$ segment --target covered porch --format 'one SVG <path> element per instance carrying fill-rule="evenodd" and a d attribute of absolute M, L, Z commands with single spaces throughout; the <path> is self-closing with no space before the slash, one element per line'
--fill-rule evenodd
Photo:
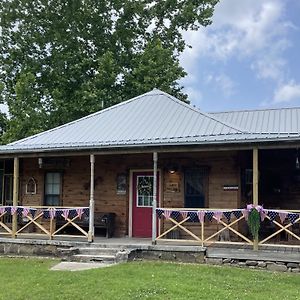
<path fill-rule="evenodd" d="M 168 149 L 153 152 L 147 151 L 140 153 L 109 153 L 77 154 L 71 153 L 14 157 L 4 159 L 3 175 L 2 202 L 0 213 L 0 235 L 4 237 L 21 238 L 34 236 L 49 239 L 83 239 L 92 242 L 96 237 L 107 234 L 107 228 L 97 227 L 95 216 L 113 214 L 114 229 L 110 236 L 136 238 L 151 238 L 152 243 L 159 243 L 171 242 L 171 244 L 209 246 L 214 244 L 237 245 L 249 245 L 255 249 L 267 245 L 279 245 L 294 247 L 300 246 L 299 215 L 298 173 L 299 168 L 297 147 L 281 149 L 275 148 L 256 148 L 232 149 Z M 262 205 L 264 210 L 262 218 L 259 240 L 253 239 L 247 225 L 247 205 L 251 204 L 255 207 Z"/>

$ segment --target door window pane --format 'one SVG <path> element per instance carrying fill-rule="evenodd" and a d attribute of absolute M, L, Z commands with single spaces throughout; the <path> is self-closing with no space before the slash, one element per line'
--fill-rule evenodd
<path fill-rule="evenodd" d="M 137 206 L 150 207 L 152 206 L 153 198 L 153 176 L 137 176 Z"/>

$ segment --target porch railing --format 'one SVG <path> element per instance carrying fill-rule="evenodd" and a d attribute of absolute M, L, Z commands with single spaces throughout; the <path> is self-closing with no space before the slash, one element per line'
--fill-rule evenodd
<path fill-rule="evenodd" d="M 29 236 L 42 235 L 47 237 L 50 239 L 61 236 L 76 237 L 83 237 L 88 238 L 88 232 L 82 228 L 80 224 L 83 218 L 89 218 L 89 207 L 56 207 L 34 206 L 0 206 L 0 235 L 10 236 L 13 237 L 31 235 Z M 78 234 L 76 235 L 63 233 L 64 229 L 75 228 Z M 17 223 L 17 229 L 14 231 L 13 220 L 15 216 Z"/>
<path fill-rule="evenodd" d="M 291 246 L 296 247 L 300 247 L 300 210 L 283 210 L 261 209 L 260 214 L 261 221 L 260 223 L 259 240 L 255 241 L 250 233 L 247 220 L 248 220 L 249 210 L 245 209 L 195 209 L 173 208 L 157 208 L 156 213 L 160 221 L 159 233 L 155 241 L 193 242 L 203 246 L 208 246 L 213 243 L 230 244 L 240 244 L 249 245 L 254 247 L 255 243 L 259 246 L 268 246 L 272 245 L 289 247 Z"/>

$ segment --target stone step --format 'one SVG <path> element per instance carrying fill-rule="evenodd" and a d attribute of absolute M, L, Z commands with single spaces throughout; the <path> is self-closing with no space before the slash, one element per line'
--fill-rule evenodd
<path fill-rule="evenodd" d="M 116 255 L 120 250 L 121 249 L 113 248 L 108 248 L 90 247 L 82 247 L 78 248 L 77 254 L 81 254 L 98 255 L 103 255 L 101 254 L 108 255 Z"/>
<path fill-rule="evenodd" d="M 114 263 L 116 259 L 116 256 L 114 255 L 99 255 L 81 254 L 76 254 L 71 257 L 72 261 L 89 262 L 97 262 L 110 263 Z"/>

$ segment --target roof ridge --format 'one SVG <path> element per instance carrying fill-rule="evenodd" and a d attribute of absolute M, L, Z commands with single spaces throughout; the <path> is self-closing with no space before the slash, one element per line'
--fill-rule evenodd
<path fill-rule="evenodd" d="M 208 112 L 207 114 L 218 114 L 227 113 L 244 112 L 249 112 L 266 111 L 270 111 L 279 110 L 290 109 L 288 110 L 295 109 L 300 109 L 300 106 L 295 106 L 297 107 L 290 107 L 272 108 L 250 109 L 233 110 L 225 111 Z"/>
<path fill-rule="evenodd" d="M 115 109 L 115 108 L 126 104 L 136 100 L 154 91 L 155 90 L 153 90 L 129 99 L 121 102 L 114 105 L 101 110 L 99 110 L 86 116 L 80 118 L 69 122 L 50 129 L 41 132 L 34 135 L 29 136 L 19 140 L 12 142 L 6 145 L 14 145 L 17 143 L 23 142 L 37 137 L 45 134 L 73 124 L 77 123 L 81 121 L 103 113 L 110 110 Z"/>
<path fill-rule="evenodd" d="M 226 122 L 220 120 L 214 117 L 213 117 L 209 114 L 204 112 L 199 109 L 184 102 L 169 94 L 160 90 L 157 91 L 159 91 L 166 96 L 177 103 L 198 113 L 216 122 L 220 123 L 225 126 L 238 131 L 241 133 L 248 133 L 247 130 L 236 127 Z"/>

